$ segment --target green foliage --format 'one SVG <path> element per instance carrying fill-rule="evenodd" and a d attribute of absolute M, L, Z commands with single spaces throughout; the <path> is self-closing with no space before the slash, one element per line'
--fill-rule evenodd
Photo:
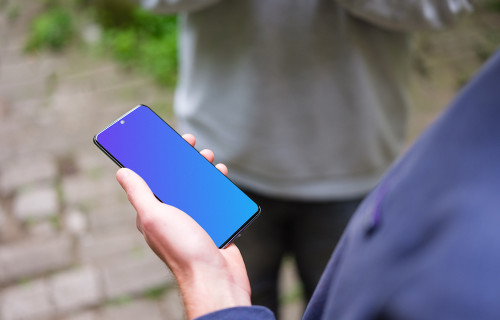
<path fill-rule="evenodd" d="M 485 8 L 489 11 L 496 12 L 500 12 L 500 1 L 496 0 L 488 0 L 490 1 L 486 2 Z"/>
<path fill-rule="evenodd" d="M 136 4 L 131 1 L 125 0 L 88 0 L 82 5 L 87 5 L 96 10 L 96 17 L 97 23 L 105 29 L 116 28 L 121 28 L 126 27 L 130 25 L 133 18 L 133 13 L 136 8 Z"/>
<path fill-rule="evenodd" d="M 25 49 L 29 52 L 37 51 L 43 49 L 49 49 L 55 51 L 60 51 L 64 46 L 70 42 L 74 34 L 74 27 L 71 15 L 68 11 L 62 8 L 56 8 L 49 9 L 49 10 L 41 14 L 33 20 L 28 40 L 26 44 Z"/>
<path fill-rule="evenodd" d="M 142 44 L 139 49 L 140 53 L 140 62 L 143 69 L 157 79 L 161 84 L 170 85 L 174 85 L 177 77 L 177 43 L 175 34 L 167 34 L 163 37 L 159 38 L 153 38 L 149 39 Z"/>
<path fill-rule="evenodd" d="M 177 68 L 177 22 L 175 17 L 169 16 L 156 15 L 145 11 L 141 9 L 136 8 L 130 15 L 126 23 L 124 22 L 116 23 L 114 27 L 107 28 L 103 25 L 105 29 L 103 40 L 103 46 L 110 51 L 114 58 L 126 67 L 142 71 L 152 76 L 160 83 L 169 86 L 173 86 L 176 80 Z M 105 21 L 115 21 L 116 19 L 109 19 Z"/>
<path fill-rule="evenodd" d="M 75 0 L 62 6 L 58 0 L 45 0 L 45 11 L 40 14 L 33 20 L 28 40 L 25 47 L 28 52 L 44 50 L 60 51 L 68 44 L 75 34 L 76 27 L 70 12 L 75 10 L 82 11 L 87 18 L 92 17 L 100 26 L 102 30 L 102 35 L 99 47 L 109 54 L 124 67 L 150 75 L 163 85 L 174 86 L 177 78 L 177 20 L 175 16 L 169 16 L 154 14 L 142 9 L 131 1 L 125 0 Z"/>
<path fill-rule="evenodd" d="M 105 33 L 104 41 L 104 45 L 110 50 L 116 60 L 128 66 L 132 66 L 134 62 L 138 57 L 138 40 L 134 31 L 132 30 L 115 30 L 111 29 Z"/>

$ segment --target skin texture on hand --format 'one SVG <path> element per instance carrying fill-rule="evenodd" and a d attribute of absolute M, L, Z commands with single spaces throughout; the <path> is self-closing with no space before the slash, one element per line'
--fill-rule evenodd
<path fill-rule="evenodd" d="M 236 246 L 232 244 L 225 249 L 218 249 L 208 234 L 188 215 L 179 209 L 162 203 L 156 198 L 142 178 L 129 169 L 122 168 L 117 171 L 117 179 L 120 184 L 127 194 L 129 200 L 137 212 L 137 227 L 151 248 L 168 266 L 172 271 L 178 282 L 183 298 L 188 318 L 191 319 L 211 312 L 230 307 L 251 305 L 250 300 L 250 287 L 244 263 L 240 253 Z M 212 163 L 214 156 L 209 149 L 199 152 Z M 193 147 L 196 141 L 192 135 L 183 136 Z M 227 174 L 227 168 L 222 163 L 216 166 L 222 173 Z"/>

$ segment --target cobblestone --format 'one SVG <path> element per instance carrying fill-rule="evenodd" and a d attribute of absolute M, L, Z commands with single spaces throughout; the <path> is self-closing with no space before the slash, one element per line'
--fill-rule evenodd
<path fill-rule="evenodd" d="M 2 174 L 0 177 L 0 188 L 2 192 L 7 193 L 14 191 L 23 186 L 32 184 L 38 182 L 51 181 L 56 177 L 57 171 L 55 163 L 51 157 L 47 155 L 36 155 L 28 158 L 10 162 L 0 169 L 2 169 Z"/>
<path fill-rule="evenodd" d="M 57 233 L 56 225 L 57 223 L 55 218 L 53 221 L 30 222 L 27 228 L 28 228 L 28 232 L 30 236 L 37 237 L 44 237 L 55 236 Z"/>
<path fill-rule="evenodd" d="M 105 155 L 98 152 L 96 147 L 92 144 L 86 148 L 78 151 L 75 157 L 77 166 L 80 171 L 92 175 L 101 175 L 103 170 L 108 170 L 112 172 L 118 168 L 116 164 L 109 160 Z"/>
<path fill-rule="evenodd" d="M 184 306 L 180 294 L 177 290 L 171 290 L 165 294 L 161 301 L 161 305 L 160 306 L 162 309 L 166 319 L 173 320 L 182 320 L 186 318 Z M 286 318 L 282 318 L 285 319 L 289 320 Z"/>
<path fill-rule="evenodd" d="M 172 275 L 165 265 L 149 250 L 144 249 L 144 252 L 139 252 L 134 255 L 128 255 L 107 264 L 103 269 L 105 294 L 107 298 L 112 298 L 143 293 L 145 290 L 173 283 L 174 279 Z"/>
<path fill-rule="evenodd" d="M 145 243 L 140 233 L 130 227 L 123 229 L 116 229 L 111 232 L 96 234 L 85 234 L 79 239 L 80 255 L 80 260 L 87 262 L 96 262 L 108 260 L 120 255 L 133 253 L 136 249 L 145 249 Z"/>
<path fill-rule="evenodd" d="M 21 238 L 19 237 L 23 235 L 21 223 L 9 215 L 5 214 L 3 217 L 3 224 L 0 224 L 0 247 L 2 243 L 2 242 L 6 242 L 15 240 Z M 0 269 L 1 271 L 1 266 Z M 1 284 L 1 279 L 0 282 Z"/>
<path fill-rule="evenodd" d="M 53 276 L 51 280 L 50 287 L 52 294 L 52 299 L 58 312 L 66 312 L 81 309 L 84 307 L 93 306 L 98 304 L 102 296 L 99 285 L 99 279 L 95 270 L 87 266 L 79 269 L 73 270 Z"/>
<path fill-rule="evenodd" d="M 49 298 L 49 292 L 46 284 L 44 280 L 37 280 L 23 285 L 9 288 L 3 291 L 0 302 L 0 319 L 7 320 L 41 319 L 45 319 L 54 314 L 54 309 L 51 304 Z"/>
<path fill-rule="evenodd" d="M 87 220 L 86 215 L 79 210 L 75 208 L 68 210 L 64 216 L 64 228 L 71 233 L 76 235 L 80 235 L 84 234 L 87 230 L 88 224 Z"/>
<path fill-rule="evenodd" d="M 43 186 L 27 192 L 24 192 L 15 197 L 13 205 L 13 210 L 14 216 L 21 220 L 38 220 L 52 216 L 57 215 L 59 207 L 57 194 L 54 188 L 50 186 Z"/>
<path fill-rule="evenodd" d="M 165 319 L 161 314 L 158 304 L 154 302 L 150 301 L 141 300 L 127 304 L 109 307 L 105 309 L 102 315 L 101 320 L 134 320 L 141 319 L 156 320 L 160 320 Z"/>
<path fill-rule="evenodd" d="M 0 284 L 16 281 L 26 277 L 30 277 L 42 274 L 49 271 L 54 271 L 70 265 L 73 261 L 72 246 L 72 240 L 68 237 L 59 236 L 47 239 L 45 238 L 38 238 L 30 239 L 26 241 L 0 247 Z"/>
<path fill-rule="evenodd" d="M 1 205 L 0 207 L 0 234 L 2 233 L 6 225 L 6 214 Z M 1 240 L 1 236 L 0 238 Z"/>
<path fill-rule="evenodd" d="M 99 319 L 96 311 L 88 311 L 86 312 L 75 314 L 73 314 L 63 318 L 65 320 L 97 320 Z"/>
<path fill-rule="evenodd" d="M 34 56 L 26 56 L 22 53 L 30 18 L 40 7 L 39 2 L 26 0 L 6 0 L 0 13 L 0 143 L 0 320 L 32 319 L 87 320 L 143 318 L 152 320 L 163 318 L 160 301 L 136 301 L 144 290 L 161 286 L 172 282 L 172 277 L 162 262 L 152 254 L 135 227 L 135 214 L 114 177 L 117 167 L 92 144 L 91 137 L 111 121 L 139 102 L 151 104 L 156 101 L 171 101 L 171 91 L 153 86 L 151 79 L 124 72 L 115 64 L 72 50 L 56 55 L 41 53 Z M 109 297 L 117 297 L 130 294 L 132 301 L 125 305 L 109 306 Z M 21 8 L 19 20 L 8 21 L 5 14 L 10 6 Z M 60 160 L 69 159 L 70 171 Z"/>
<path fill-rule="evenodd" d="M 93 180 L 82 174 L 74 176 L 68 177 L 63 180 L 63 193 L 65 202 L 70 205 L 80 205 L 90 203 L 96 205 L 108 201 L 119 199 L 119 195 L 123 193 L 118 184 L 114 179 L 105 179 Z"/>
<path fill-rule="evenodd" d="M 132 206 L 127 202 L 117 203 L 119 202 L 101 206 L 93 210 L 88 213 L 89 227 L 93 233 L 97 233 L 108 232 L 117 228 L 128 228 L 135 229 L 136 223 L 136 213 Z"/>

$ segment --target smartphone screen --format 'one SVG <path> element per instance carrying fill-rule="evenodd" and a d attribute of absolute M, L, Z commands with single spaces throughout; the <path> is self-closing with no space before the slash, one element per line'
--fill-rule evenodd
<path fill-rule="evenodd" d="M 257 216 L 260 210 L 257 204 L 253 201 L 188 143 L 172 128 L 147 106 L 139 105 L 118 119 L 94 137 L 94 143 L 121 167 L 129 168 L 141 176 L 146 182 L 158 199 L 164 203 L 180 209 L 192 217 L 210 236 L 219 248 L 225 247 Z"/>

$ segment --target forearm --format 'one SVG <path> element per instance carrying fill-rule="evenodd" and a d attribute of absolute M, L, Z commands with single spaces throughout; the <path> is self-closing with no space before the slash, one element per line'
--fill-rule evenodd
<path fill-rule="evenodd" d="M 188 319 L 193 319 L 220 310 L 235 307 L 251 305 L 249 292 L 238 286 L 223 269 L 216 270 L 200 268 L 196 268 L 177 276 L 179 286 L 184 302 Z"/>
<path fill-rule="evenodd" d="M 432 1 L 426 0 L 336 0 L 339 4 L 347 10 L 353 15 L 369 22 L 394 31 L 416 31 L 420 30 L 441 28 L 454 22 L 462 13 L 473 11 L 472 0 L 436 0 Z"/>

